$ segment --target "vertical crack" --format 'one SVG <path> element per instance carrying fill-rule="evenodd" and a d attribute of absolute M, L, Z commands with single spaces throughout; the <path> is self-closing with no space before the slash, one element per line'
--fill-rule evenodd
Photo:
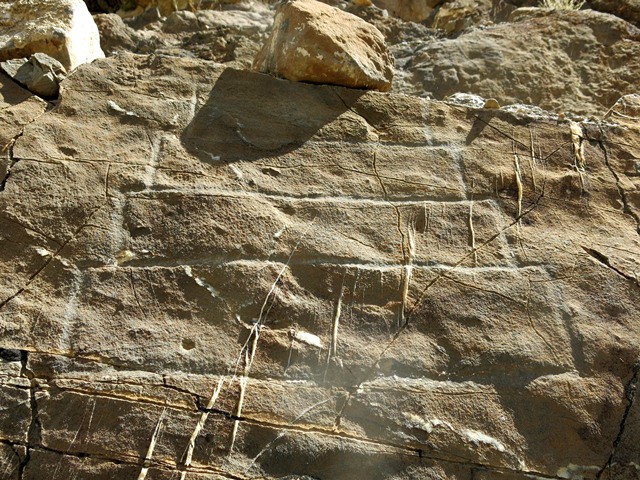
<path fill-rule="evenodd" d="M 632 210 L 629 204 L 629 200 L 625 191 L 620 182 L 620 177 L 612 166 L 609 159 L 608 152 L 605 146 L 603 138 L 604 138 L 604 133 L 601 126 L 600 127 L 601 138 L 597 140 L 599 147 L 603 152 L 605 164 L 615 180 L 617 189 L 623 205 L 623 212 L 633 218 L 636 223 L 636 230 L 639 235 L 640 233 L 640 216 Z"/>
<path fill-rule="evenodd" d="M 18 467 L 18 478 L 21 480 L 24 478 L 24 471 L 31 458 L 31 448 L 41 445 L 41 431 L 42 429 L 39 417 L 37 399 L 36 394 L 38 390 L 38 386 L 36 378 L 33 372 L 28 368 L 28 352 L 23 349 L 20 353 L 21 369 L 20 376 L 27 378 L 30 382 L 29 396 L 31 415 L 31 421 L 27 433 L 27 439 L 26 452 Z"/>
<path fill-rule="evenodd" d="M 621 420 L 618 433 L 614 441 L 610 456 L 605 464 L 596 476 L 597 480 L 601 479 L 606 472 L 608 472 L 608 479 L 614 478 L 611 475 L 611 467 L 618 447 L 621 442 L 625 429 L 628 417 L 635 401 L 638 385 L 640 378 L 640 359 L 638 359 L 633 369 L 633 374 L 629 382 L 625 387 L 625 396 L 628 402 Z"/>
<path fill-rule="evenodd" d="M 24 128 L 6 144 L 5 144 L 0 151 L 0 154 L 5 154 L 3 153 L 8 152 L 9 165 L 5 174 L 0 184 L 0 192 L 4 191 L 8 180 L 11 174 L 11 171 L 14 166 L 19 160 L 14 158 L 14 146 L 17 139 L 21 137 L 24 133 Z"/>

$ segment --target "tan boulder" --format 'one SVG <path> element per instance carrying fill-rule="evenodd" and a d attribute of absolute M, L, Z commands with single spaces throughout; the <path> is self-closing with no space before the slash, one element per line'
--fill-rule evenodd
<path fill-rule="evenodd" d="M 85 3 L 81 0 L 0 0 L 0 11 L 4 13 L 0 17 L 0 60 L 25 57 L 38 52 L 46 54 L 61 62 L 68 71 L 84 63 L 90 62 L 97 58 L 103 58 L 104 54 L 101 49 L 98 29 L 89 12 Z"/>
<path fill-rule="evenodd" d="M 294 81 L 339 85 L 349 87 L 386 91 L 390 90 L 394 69 L 393 58 L 388 50 L 383 36 L 379 30 L 358 17 L 314 0 L 293 0 L 285 3 L 278 8 L 270 37 L 256 57 L 253 66 L 255 70 L 265 73 L 269 73 Z"/>

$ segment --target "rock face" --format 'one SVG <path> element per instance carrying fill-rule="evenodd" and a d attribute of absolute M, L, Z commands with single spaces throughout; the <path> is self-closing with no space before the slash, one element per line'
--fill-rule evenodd
<path fill-rule="evenodd" d="M 97 28 L 83 0 L 1 0 L 0 9 L 3 13 L 0 17 L 0 59 L 4 60 L 29 56 L 38 52 L 44 53 L 60 61 L 68 71 L 82 64 L 105 56 L 102 52 Z"/>
<path fill-rule="evenodd" d="M 261 72 L 268 73 L 294 81 L 339 85 L 348 87 L 386 91 L 390 89 L 393 76 L 393 59 L 389 53 L 383 36 L 375 27 L 355 16 L 314 0 L 290 0 L 283 3 L 278 9 L 271 34 L 263 48 L 255 58 L 254 69 Z"/>
<path fill-rule="evenodd" d="M 471 30 L 456 37 L 431 41 L 412 40 L 394 50 L 397 57 L 401 58 L 410 55 L 406 75 L 399 75 L 395 90 L 422 95 L 427 94 L 440 99 L 457 92 L 473 93 L 485 97 L 495 97 L 501 104 L 526 103 L 554 111 L 570 111 L 583 114 L 603 115 L 621 95 L 637 92 L 640 88 L 636 73 L 640 68 L 640 30 L 615 16 L 588 10 L 573 12 L 550 11 L 541 9 L 522 9 L 511 14 L 512 22 L 481 29 Z"/>
<path fill-rule="evenodd" d="M 47 478 L 108 479 L 206 479 L 406 479 L 637 478 L 639 416 L 637 395 L 640 322 L 640 218 L 639 133 L 638 124 L 574 123 L 500 110 L 473 109 L 408 96 L 291 82 L 198 59 L 122 53 L 81 67 L 64 81 L 60 104 L 44 113 L 44 105 L 0 75 L 4 154 L 11 168 L 0 193 L 0 430 L 3 479 L 32 480 Z"/>

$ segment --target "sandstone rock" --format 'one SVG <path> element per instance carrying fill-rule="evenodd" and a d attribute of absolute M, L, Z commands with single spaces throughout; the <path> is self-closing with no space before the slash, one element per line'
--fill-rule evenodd
<path fill-rule="evenodd" d="M 393 60 L 385 44 L 384 37 L 375 27 L 352 15 L 313 0 L 292 0 L 284 3 L 278 8 L 271 34 L 263 48 L 255 58 L 254 69 L 261 72 L 274 74 L 289 80 L 340 85 L 353 88 L 374 89 L 384 91 L 390 90 L 393 76 Z"/>
<path fill-rule="evenodd" d="M 58 96 L 59 90 L 59 83 L 63 80 L 67 73 L 61 63 L 46 54 L 40 53 L 35 53 L 28 59 L 15 59 L 0 63 L 2 69 L 16 81 L 24 86 L 32 92 L 44 98 L 52 99 Z"/>
<path fill-rule="evenodd" d="M 251 11 L 231 10 L 218 11 L 208 10 L 201 10 L 196 12 L 186 11 L 178 11 L 171 14 L 166 20 L 162 28 L 164 32 L 173 33 L 193 32 L 219 28 L 225 28 L 231 30 L 235 33 L 241 32 L 246 35 L 254 35 L 268 30 L 273 20 L 273 14 L 266 8 L 256 8 Z"/>
<path fill-rule="evenodd" d="M 426 20 L 433 11 L 435 7 L 444 2 L 444 0 L 374 0 L 374 3 L 381 8 L 385 9 L 392 15 L 400 18 L 406 21 L 419 22 Z"/>
<path fill-rule="evenodd" d="M 616 15 L 640 27 L 640 4 L 635 0 L 588 0 L 587 5 L 590 8 L 600 11 Z"/>
<path fill-rule="evenodd" d="M 602 116 L 621 95 L 637 92 L 640 85 L 636 73 L 640 68 L 640 30 L 628 23 L 614 16 L 589 10 L 574 12 L 563 12 L 535 9 L 520 11 L 513 19 L 518 21 L 465 32 L 455 38 L 439 39 L 430 38 L 406 44 L 403 55 L 411 54 L 411 62 L 407 69 L 410 74 L 397 77 L 404 82 L 394 84 L 394 90 L 441 99 L 456 92 L 464 92 L 494 98 L 502 104 L 522 103 L 539 106 L 550 111 L 570 111 L 581 114 Z"/>
<path fill-rule="evenodd" d="M 62 63 L 67 70 L 71 70 L 82 64 L 104 56 L 100 46 L 98 31 L 92 18 L 83 0 L 1 0 L 0 9 L 5 12 L 0 18 L 0 60 L 24 57 L 40 52 L 49 55 Z"/>
<path fill-rule="evenodd" d="M 640 95 L 636 94 L 630 94 L 622 97 L 617 101 L 605 115 L 604 118 L 608 118 L 612 117 L 616 120 L 621 120 L 624 122 L 632 122 L 640 125 Z"/>
<path fill-rule="evenodd" d="M 531 118 L 504 110 L 477 110 L 409 96 L 291 82 L 198 59 L 124 53 L 82 66 L 66 79 L 59 106 L 43 114 L 42 104 L 1 74 L 2 136 L 11 133 L 12 147 L 5 153 L 14 163 L 0 193 L 0 348 L 0 409 L 0 455 L 9 474 L 31 480 L 51 477 L 100 479 L 131 478 L 177 478 L 186 469 L 188 480 L 231 478 L 448 479 L 597 478 L 601 469 L 617 479 L 633 478 L 637 461 L 640 306 L 638 302 L 640 178 L 634 164 L 640 145 L 639 129 L 606 122 L 580 122 L 584 170 L 576 170 L 571 124 L 553 117 Z"/>

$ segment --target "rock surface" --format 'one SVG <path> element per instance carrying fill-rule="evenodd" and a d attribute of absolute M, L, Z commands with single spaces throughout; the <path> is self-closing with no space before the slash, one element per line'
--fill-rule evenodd
<path fill-rule="evenodd" d="M 555 12 L 539 9 L 524 9 L 512 14 L 512 22 L 466 32 L 457 37 L 429 42 L 414 41 L 401 47 L 406 53 L 394 52 L 398 58 L 409 57 L 411 62 L 407 69 L 409 77 L 398 75 L 405 81 L 394 86 L 400 91 L 422 95 L 427 94 L 439 99 L 457 92 L 473 93 L 485 97 L 495 97 L 501 104 L 526 103 L 554 111 L 568 111 L 590 115 L 603 115 L 622 94 L 634 93 L 640 89 L 638 78 L 633 72 L 640 70 L 640 30 L 615 16 L 587 10 L 576 12 Z"/>
<path fill-rule="evenodd" d="M 279 5 L 272 30 L 263 48 L 256 57 L 254 63 L 255 70 L 295 81 L 338 85 L 347 87 L 388 91 L 391 87 L 393 76 L 393 59 L 388 50 L 383 36 L 374 26 L 353 15 L 314 0 L 291 0 Z"/>
<path fill-rule="evenodd" d="M 636 478 L 638 416 L 640 224 L 639 128 L 637 124 L 575 123 L 500 110 L 472 109 L 420 98 L 290 82 L 197 59 L 123 53 L 76 69 L 64 82 L 59 106 L 45 113 L 41 102 L 0 77 L 7 160 L 13 165 L 0 193 L 0 339 L 0 449 L 7 479 L 77 478 L 81 479 L 148 478 L 226 479 L 230 478 L 435 479 L 598 478 L 601 472 L 622 480 Z"/>

